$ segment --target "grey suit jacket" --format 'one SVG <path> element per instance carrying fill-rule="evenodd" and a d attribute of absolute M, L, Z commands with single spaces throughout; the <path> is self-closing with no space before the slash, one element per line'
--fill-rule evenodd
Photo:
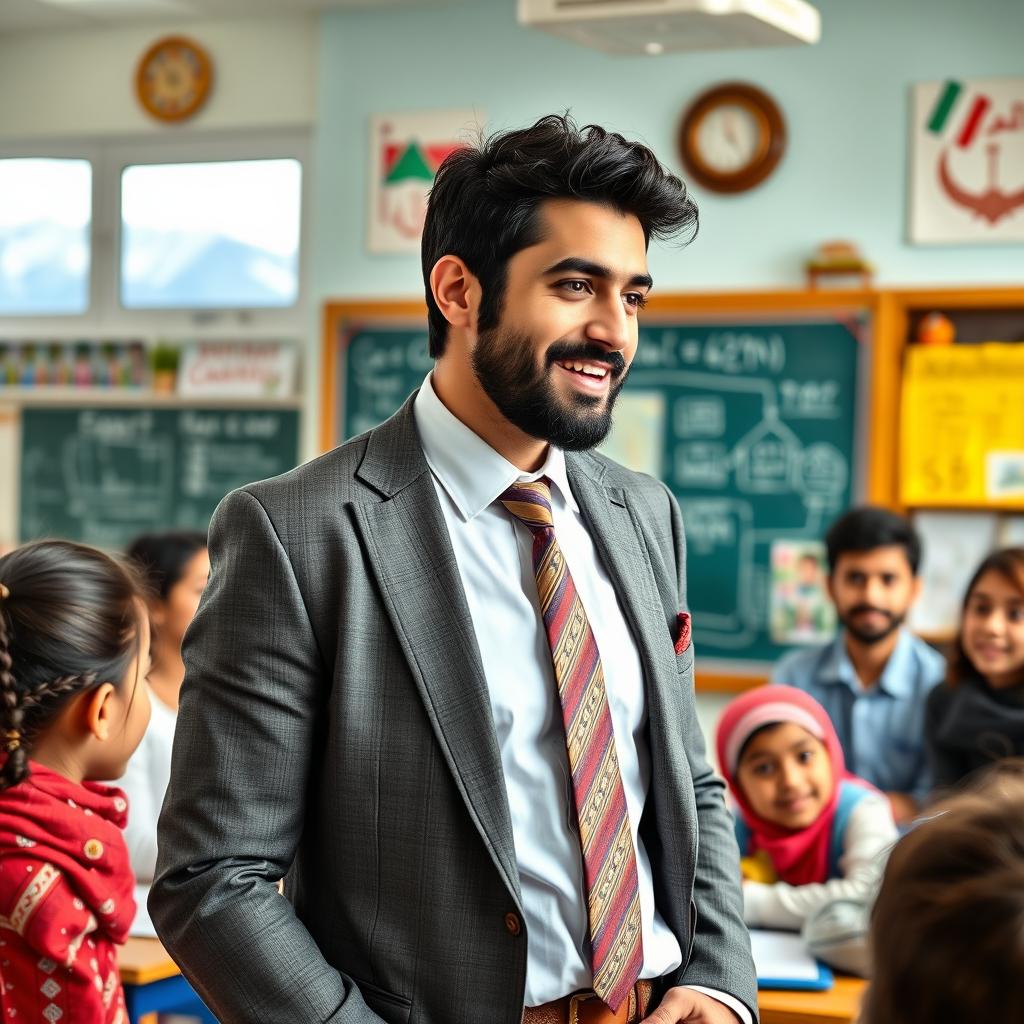
<path fill-rule="evenodd" d="M 499 752 L 477 642 L 440 505 L 416 432 L 411 400 L 384 425 L 285 475 L 234 491 L 221 502 L 210 529 L 211 579 L 185 644 L 186 676 L 175 739 L 171 782 L 159 824 L 159 861 L 149 904 L 162 941 L 222 1022 L 377 1024 L 520 1024 L 529 938 L 522 914 L 515 850 Z M 679 940 L 687 960 L 664 984 L 701 984 L 733 994 L 756 1012 L 755 978 L 741 908 L 737 849 L 719 781 L 708 766 L 694 708 L 692 648 L 677 656 L 672 641 L 684 594 L 683 533 L 678 507 L 664 485 L 591 453 L 566 456 L 570 483 L 624 609 L 642 659 L 648 702 L 652 783 L 641 828 L 653 867 L 657 907 Z"/>

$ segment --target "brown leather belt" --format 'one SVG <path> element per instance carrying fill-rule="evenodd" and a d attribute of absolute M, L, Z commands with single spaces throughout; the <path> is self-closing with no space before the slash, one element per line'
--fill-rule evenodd
<path fill-rule="evenodd" d="M 643 1019 L 650 1003 L 653 987 L 651 981 L 641 980 L 636 983 L 628 998 L 614 1014 L 593 991 L 583 991 L 537 1006 L 524 1008 L 523 1024 L 638 1024 Z"/>

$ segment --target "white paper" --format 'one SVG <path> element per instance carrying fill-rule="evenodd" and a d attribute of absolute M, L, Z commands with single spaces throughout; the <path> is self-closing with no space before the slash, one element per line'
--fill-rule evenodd
<path fill-rule="evenodd" d="M 819 968 L 815 960 L 807 951 L 799 933 L 770 930 L 750 929 L 751 946 L 758 979 L 791 981 L 795 982 L 816 981 L 820 975 Z"/>
<path fill-rule="evenodd" d="M 147 903 L 150 887 L 146 884 L 136 884 L 134 894 L 137 907 L 136 915 L 129 934 L 134 937 L 157 938 L 157 934 L 148 911 Z"/>
<path fill-rule="evenodd" d="M 921 536 L 923 552 L 921 569 L 922 593 L 910 615 L 910 625 L 915 631 L 928 635 L 952 634 L 958 628 L 962 602 L 966 586 L 978 565 L 996 544 L 997 517 L 994 513 L 922 512 L 914 515 L 914 524 Z"/>

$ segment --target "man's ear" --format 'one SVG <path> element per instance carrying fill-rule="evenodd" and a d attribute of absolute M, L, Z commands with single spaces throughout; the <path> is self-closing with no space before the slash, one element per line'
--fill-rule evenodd
<path fill-rule="evenodd" d="M 113 719 L 115 687 L 112 683 L 104 683 L 83 695 L 81 708 L 82 722 L 88 732 L 97 739 L 106 740 L 110 737 L 113 727 Z"/>
<path fill-rule="evenodd" d="M 475 330 L 482 293 L 480 283 L 461 258 L 453 255 L 445 255 L 436 262 L 430 274 L 430 286 L 435 301 L 442 314 L 452 327 L 465 330 Z"/>
<path fill-rule="evenodd" d="M 922 578 L 918 575 L 915 575 L 912 580 L 909 605 L 912 606 L 917 602 L 921 594 L 923 586 Z"/>
<path fill-rule="evenodd" d="M 829 571 L 825 581 L 827 594 L 834 606 L 836 602 L 833 583 L 834 583 L 834 573 Z"/>

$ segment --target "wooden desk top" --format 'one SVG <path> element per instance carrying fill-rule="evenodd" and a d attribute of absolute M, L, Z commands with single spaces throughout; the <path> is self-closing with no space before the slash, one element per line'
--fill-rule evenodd
<path fill-rule="evenodd" d="M 781 990 L 763 990 L 758 993 L 761 1024 L 849 1024 L 856 1020 L 866 982 L 858 978 L 837 976 L 833 988 L 824 992 L 804 992 Z"/>
<path fill-rule="evenodd" d="M 131 937 L 118 951 L 118 963 L 121 980 L 124 984 L 138 985 L 147 984 L 178 975 L 180 970 L 156 938 L 141 938 Z"/>
<path fill-rule="evenodd" d="M 780 990 L 761 990 L 758 999 L 761 1014 L 761 1024 L 851 1024 L 856 1018 L 865 984 L 864 980 L 848 977 L 837 977 L 833 988 L 825 992 L 804 992 Z M 119 972 L 123 983 L 138 985 L 150 983 L 180 974 L 179 970 L 156 938 L 130 938 L 119 952 Z"/>

